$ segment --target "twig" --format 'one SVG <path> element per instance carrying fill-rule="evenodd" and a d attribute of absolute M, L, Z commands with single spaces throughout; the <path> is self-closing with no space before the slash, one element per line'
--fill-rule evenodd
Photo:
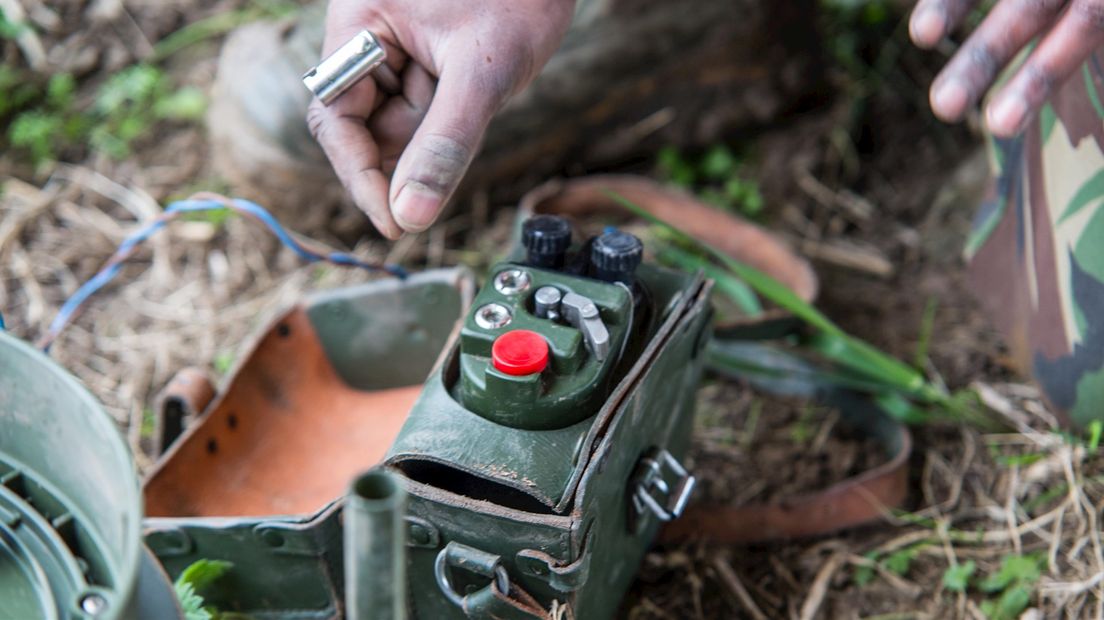
<path fill-rule="evenodd" d="M 84 167 L 72 165 L 62 165 L 54 172 L 53 177 L 70 181 L 86 188 L 122 206 L 142 223 L 157 217 L 163 212 L 156 200 L 142 189 L 124 187 L 99 173 Z M 168 239 L 159 235 L 150 239 L 154 257 L 151 272 L 156 282 L 170 282 L 174 279 L 169 252 Z"/>
<path fill-rule="evenodd" d="M 802 252 L 812 258 L 841 267 L 870 274 L 880 278 L 887 279 L 895 273 L 895 266 L 878 250 L 869 246 L 862 246 L 852 242 L 839 239 L 832 239 L 824 241 L 804 240 L 800 241 L 800 248 Z"/>
<path fill-rule="evenodd" d="M 816 617 L 826 595 L 829 583 L 846 556 L 844 552 L 837 552 L 827 559 L 817 573 L 801 608 L 799 616 L 800 620 L 812 620 Z"/>
<path fill-rule="evenodd" d="M 47 69 L 47 58 L 44 46 L 33 28 L 26 26 L 27 17 L 22 5 L 18 0 L 0 0 L 0 11 L 8 22 L 22 26 L 16 35 L 15 40 L 30 68 L 38 73 Z"/>
<path fill-rule="evenodd" d="M 0 262 L 2 262 L 6 253 L 27 224 L 37 218 L 40 214 L 48 209 L 56 196 L 56 192 L 52 189 L 40 189 L 18 179 L 10 178 L 5 181 L 3 187 L 4 193 L 10 195 L 15 194 L 28 203 L 25 207 L 4 218 L 0 225 Z"/>
<path fill-rule="evenodd" d="M 720 580 L 727 590 L 740 604 L 753 620 L 767 620 L 767 616 L 760 609 L 726 559 L 718 554 L 712 557 L 711 565 L 717 573 Z"/>
<path fill-rule="evenodd" d="M 827 208 L 836 207 L 856 222 L 864 222 L 870 219 L 874 211 L 874 207 L 868 200 L 849 191 L 834 191 L 822 183 L 807 169 L 803 167 L 795 167 L 795 176 L 798 187 L 817 202 Z"/>
<path fill-rule="evenodd" d="M 1022 555 L 1022 543 L 1021 538 L 1016 531 L 1017 522 L 1015 513 L 1016 507 L 1016 494 L 1019 484 L 1019 470 L 1018 466 L 1012 465 L 1010 473 L 1011 479 L 1008 485 L 1008 496 L 1004 508 L 1005 516 L 1014 550 L 1017 555 Z"/>

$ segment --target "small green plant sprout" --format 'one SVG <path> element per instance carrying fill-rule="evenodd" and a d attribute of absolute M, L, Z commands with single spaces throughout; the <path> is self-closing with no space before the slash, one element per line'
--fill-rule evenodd
<path fill-rule="evenodd" d="M 225 561 L 201 559 L 188 566 L 174 582 L 174 590 L 184 613 L 185 620 L 219 620 L 221 616 L 217 610 L 205 604 L 205 599 L 198 593 L 220 578 L 233 567 L 232 563 Z"/>
<path fill-rule="evenodd" d="M 12 146 L 27 149 L 30 153 L 33 161 L 36 165 L 55 158 L 55 147 L 59 144 L 65 120 L 59 115 L 40 111 L 31 111 L 19 115 L 9 127 L 8 136 Z"/>
<path fill-rule="evenodd" d="M 162 70 L 152 65 L 139 64 L 124 69 L 107 81 L 98 92 L 95 105 L 96 123 L 90 134 L 90 140 L 94 148 L 116 158 L 128 157 L 131 142 L 145 134 L 160 120 L 194 121 L 202 117 L 206 104 L 203 93 L 194 88 L 173 89 L 170 80 Z"/>
<path fill-rule="evenodd" d="M 884 567 L 891 572 L 902 577 L 908 574 L 912 562 L 917 556 L 919 549 L 918 547 L 909 547 L 911 548 L 902 549 L 891 554 L 884 560 Z"/>
<path fill-rule="evenodd" d="M 70 74 L 54 74 L 45 84 L 26 79 L 19 71 L 0 65 L 0 116 L 12 116 L 6 136 L 11 146 L 27 151 L 35 167 L 56 159 L 68 149 L 85 144 L 114 158 L 129 156 L 131 142 L 148 133 L 160 121 L 192 122 L 201 118 L 207 106 L 203 92 L 193 87 L 175 88 L 170 78 L 157 66 L 141 64 L 123 69 L 100 86 L 91 106 L 82 106 L 78 97 L 78 84 Z"/>
<path fill-rule="evenodd" d="M 694 158 L 686 156 L 673 147 L 665 147 L 658 153 L 656 161 L 660 174 L 670 182 L 695 192 L 703 200 L 721 209 L 738 212 L 748 217 L 755 217 L 762 212 L 764 201 L 757 182 L 746 173 L 744 162 L 727 146 L 718 144 L 712 147 L 699 157 Z"/>
<path fill-rule="evenodd" d="M 20 36 L 27 28 L 26 23 L 10 20 L 1 8 L 0 10 L 0 39 L 14 39 Z"/>
<path fill-rule="evenodd" d="M 861 588 L 867 585 L 874 579 L 876 562 L 878 556 L 876 552 L 873 551 L 863 554 L 863 562 L 856 567 L 852 575 L 852 582 L 857 586 Z"/>
<path fill-rule="evenodd" d="M 217 353 L 213 360 L 213 365 L 216 372 L 220 375 L 227 375 L 233 367 L 235 356 L 232 351 L 222 351 Z"/>
<path fill-rule="evenodd" d="M 1094 420 L 1088 424 L 1087 430 L 1088 436 L 1086 443 L 1087 449 L 1091 452 L 1096 452 L 1100 445 L 1102 430 L 1104 430 L 1104 424 L 1099 420 Z"/>
<path fill-rule="evenodd" d="M 140 436 L 145 439 L 152 439 L 156 431 L 157 420 L 153 408 L 147 407 L 143 409 L 140 427 Z"/>
<path fill-rule="evenodd" d="M 971 392 L 950 395 L 942 385 L 930 382 L 921 372 L 861 340 L 849 335 L 817 309 L 773 277 L 731 257 L 710 244 L 694 238 L 670 223 L 662 220 L 615 192 L 609 191 L 608 195 L 616 202 L 654 226 L 661 228 L 681 247 L 688 247 L 700 252 L 715 265 L 751 288 L 760 299 L 767 300 L 805 323 L 807 329 L 799 344 L 806 350 L 836 365 L 839 372 L 850 382 L 861 383 L 886 413 L 901 421 L 917 424 L 943 419 L 965 420 L 983 427 L 993 427 L 993 422 L 972 406 L 977 396 Z"/>
<path fill-rule="evenodd" d="M 1009 555 L 1004 558 L 998 571 L 988 576 L 978 584 L 978 589 L 991 596 L 980 604 L 981 611 L 991 620 L 1013 620 L 1019 617 L 1030 603 L 1032 587 L 1041 576 L 1041 566 L 1045 560 L 1035 555 Z"/>
<path fill-rule="evenodd" d="M 942 580 L 943 587 L 950 592 L 964 593 L 967 589 L 970 579 L 974 574 L 976 570 L 976 564 L 972 559 L 964 563 L 951 566 L 946 569 L 943 575 Z"/>

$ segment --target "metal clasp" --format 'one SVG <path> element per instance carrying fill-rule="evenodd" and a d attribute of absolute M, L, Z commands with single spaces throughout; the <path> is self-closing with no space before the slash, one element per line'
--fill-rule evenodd
<path fill-rule="evenodd" d="M 696 478 L 692 475 L 666 450 L 657 448 L 651 450 L 642 457 L 633 476 L 630 489 L 631 493 L 630 527 L 639 532 L 647 521 L 643 517 L 650 513 L 663 522 L 669 521 L 681 515 L 696 484 Z M 674 479 L 672 484 L 668 484 L 668 473 L 672 474 Z"/>
<path fill-rule="evenodd" d="M 484 577 L 491 578 L 490 587 L 496 588 L 499 593 L 505 596 L 510 593 L 510 583 L 508 574 L 501 562 L 501 557 L 454 541 L 449 543 L 436 557 L 434 568 L 437 584 L 448 600 L 460 608 L 464 608 L 464 598 L 450 582 L 449 573 L 450 568 L 461 568 Z"/>

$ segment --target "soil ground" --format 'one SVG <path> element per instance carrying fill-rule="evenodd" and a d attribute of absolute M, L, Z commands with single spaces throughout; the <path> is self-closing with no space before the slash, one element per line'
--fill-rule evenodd
<path fill-rule="evenodd" d="M 805 112 L 738 140 L 766 203 L 761 219 L 812 259 L 822 282 L 819 306 L 846 330 L 907 361 L 916 358 L 927 315 L 932 317 L 931 338 L 919 362 L 950 390 L 974 386 L 991 412 L 1017 431 L 993 433 L 950 422 L 916 427 L 909 512 L 888 515 L 883 523 L 821 539 L 726 547 L 698 543 L 656 549 L 649 554 L 620 614 L 627 618 L 929 618 L 998 616 L 998 605 L 1014 586 L 1027 590 L 1027 617 L 1102 617 L 1104 552 L 1099 538 L 1102 460 L 1082 442 L 1059 434 L 1033 386 L 1009 367 L 1003 347 L 972 299 L 960 250 L 987 171 L 975 122 L 964 127 L 942 127 L 926 111 L 924 90 L 944 56 L 915 53 L 905 41 L 899 15 L 892 15 L 884 42 L 861 54 L 870 71 L 835 70 L 830 80 L 835 90 Z M 150 408 L 154 394 L 184 365 L 207 366 L 216 376 L 227 371 L 241 342 L 278 308 L 306 290 L 365 281 L 365 273 L 302 264 L 249 222 L 233 219 L 179 222 L 142 250 L 55 344 L 51 354 L 86 383 L 116 419 L 144 467 L 149 465 Z M 42 333 L 64 299 L 101 266 L 124 236 L 168 201 L 199 189 L 224 189 L 219 171 L 210 169 L 204 128 L 196 123 L 162 122 L 134 140 L 125 156 L 115 158 L 79 145 L 55 154 L 57 161 L 33 166 L 24 150 L 6 149 L 0 156 L 0 307 L 12 333 L 31 340 Z M 839 432 L 833 412 L 805 403 L 766 398 L 739 384 L 712 376 L 702 390 L 692 460 L 704 479 L 703 491 L 712 499 L 740 502 L 774 499 L 847 476 L 874 464 L 861 438 Z M 238 0 L 68 0 L 53 3 L 23 2 L 50 61 L 79 80 L 77 103 L 90 106 L 93 94 L 112 74 L 150 55 L 153 44 L 195 20 L 266 5 Z M 478 194 L 464 198 L 437 227 L 391 245 L 366 235 L 348 250 L 421 268 L 462 262 L 480 268 L 505 242 L 513 211 Z M 212 80 L 220 37 L 208 36 L 163 63 L 174 84 L 206 87 Z M 1037 557 L 1043 569 L 1001 589 L 985 583 L 1011 556 Z M 949 568 L 974 564 L 973 578 L 962 593 L 944 580 Z M 3 41 L 5 65 L 22 66 L 27 53 L 11 39 Z M 753 407 L 760 418 L 749 436 L 748 418 Z M 627 168 L 654 174 L 651 163 Z"/>

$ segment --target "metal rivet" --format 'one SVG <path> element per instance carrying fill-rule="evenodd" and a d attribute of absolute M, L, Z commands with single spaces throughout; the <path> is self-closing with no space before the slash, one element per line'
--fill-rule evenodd
<path fill-rule="evenodd" d="M 495 277 L 493 283 L 496 290 L 504 295 L 514 295 L 523 292 L 528 289 L 531 283 L 529 274 L 525 270 L 513 268 L 501 271 Z"/>
<path fill-rule="evenodd" d="M 506 306 L 496 303 L 489 303 L 480 307 L 475 314 L 475 321 L 478 326 L 484 329 L 497 329 L 506 326 L 511 322 L 512 318 L 511 312 Z"/>
<path fill-rule="evenodd" d="M 281 547 L 284 543 L 284 538 L 280 533 L 274 530 L 263 530 L 261 534 L 261 538 L 264 543 L 271 547 Z"/>
<path fill-rule="evenodd" d="M 430 532 L 425 528 L 416 524 L 412 524 L 410 530 L 410 539 L 413 544 L 421 546 L 429 544 L 430 540 Z"/>
<path fill-rule="evenodd" d="M 81 610 L 88 614 L 94 616 L 102 614 L 107 608 L 108 604 L 106 599 L 101 595 L 97 593 L 90 593 L 81 598 L 80 603 Z"/>

